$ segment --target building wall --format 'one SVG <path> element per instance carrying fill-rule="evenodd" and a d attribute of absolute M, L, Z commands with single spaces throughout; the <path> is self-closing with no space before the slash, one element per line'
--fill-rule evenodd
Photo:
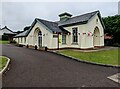
<path fill-rule="evenodd" d="M 50 34 L 52 35 L 50 39 L 51 41 L 50 43 L 50 47 L 48 48 L 53 49 L 57 49 L 58 47 L 58 35 L 56 34 Z M 53 35 L 56 35 L 56 37 L 53 37 Z"/>
<path fill-rule="evenodd" d="M 95 46 L 104 46 L 104 30 L 98 17 L 98 15 L 96 15 L 92 17 L 87 24 L 80 25 L 76 25 L 67 27 L 64 28 L 67 30 L 71 33 L 71 35 L 67 35 L 66 39 L 67 41 L 66 42 L 66 46 L 64 43 L 64 46 L 61 42 L 60 44 L 60 48 L 69 47 L 76 48 L 80 48 L 84 49 L 89 48 L 93 48 Z M 94 32 L 94 31 L 96 27 L 98 27 L 100 32 L 100 36 L 103 36 L 101 37 L 100 38 L 100 44 L 96 45 L 93 45 L 93 40 L 94 34 L 93 36 Z M 78 30 L 78 44 L 72 44 L 72 28 L 76 28 L 77 26 Z M 96 22 L 96 19 L 98 19 L 98 22 Z M 87 33 L 85 34 L 83 36 L 83 33 Z M 90 35 L 87 34 L 90 33 Z M 63 36 L 59 37 L 62 38 L 62 37 Z"/>
<path fill-rule="evenodd" d="M 35 34 L 35 32 L 36 28 L 40 30 L 39 31 L 43 32 L 42 33 L 42 45 L 43 47 L 46 46 L 49 48 L 56 48 L 57 46 L 56 47 L 57 43 L 56 45 L 57 39 L 55 38 L 53 38 L 53 34 L 48 30 L 50 29 L 48 29 L 43 25 L 39 23 L 36 23 L 34 27 L 33 27 L 31 31 L 27 37 L 26 41 L 27 39 L 27 44 L 30 45 L 35 46 L 36 44 L 39 48 L 38 43 L 38 38 Z"/>
<path fill-rule="evenodd" d="M 104 30 L 98 17 L 98 15 L 96 15 L 92 17 L 87 24 L 77 25 L 67 27 L 63 27 L 71 33 L 70 35 L 66 35 L 66 44 L 62 44 L 62 35 L 59 35 L 59 48 L 80 48 L 84 49 L 89 48 L 93 48 L 94 46 L 104 46 Z M 46 46 L 50 49 L 54 49 L 58 48 L 58 38 L 57 36 L 55 37 L 52 36 L 56 34 L 54 34 L 47 28 L 42 24 L 37 22 L 34 26 L 29 34 L 26 38 L 26 42 L 25 43 L 25 39 L 24 37 L 16 38 L 14 39 L 20 44 L 26 45 L 30 45 L 35 46 L 36 44 L 39 48 L 38 43 L 38 38 L 35 34 L 37 33 L 34 33 L 38 31 L 36 29 L 37 27 L 39 31 L 37 32 L 41 31 L 42 33 L 42 45 L 43 47 Z M 78 44 L 73 44 L 72 41 L 72 28 L 76 28 L 77 26 L 78 30 Z M 97 45 L 93 44 L 94 38 L 94 31 L 97 26 L 100 32 L 100 41 L 98 45 L 97 43 L 99 42 L 95 41 L 98 42 L 95 44 Z M 97 23 L 96 20 L 96 19 L 98 19 Z M 89 36 L 88 34 L 89 32 L 90 34 Z M 87 34 L 83 34 L 84 33 L 85 33 Z M 21 40 L 22 38 L 22 42 Z"/>
<path fill-rule="evenodd" d="M 14 38 L 12 39 L 18 43 L 18 38 Z"/>
<path fill-rule="evenodd" d="M 89 22 L 88 24 L 88 28 L 87 31 L 92 31 L 90 32 L 94 33 L 95 28 L 98 27 L 100 34 L 100 36 L 98 36 L 100 39 L 100 43 L 94 46 L 96 46 L 104 46 L 104 29 L 102 25 L 98 16 L 99 15 L 96 15 L 93 17 L 92 18 Z M 93 44 L 93 37 L 92 35 L 91 40 L 89 40 L 91 45 L 87 44 L 86 46 L 90 46 L 93 47 L 94 45 Z M 98 22 L 96 22 L 96 19 L 98 19 Z M 87 40 L 88 42 L 88 39 Z"/>
<path fill-rule="evenodd" d="M 66 47 L 70 48 L 68 47 L 77 48 L 81 48 L 82 44 L 83 43 L 81 43 L 83 39 L 84 41 L 84 38 L 82 34 L 84 31 L 85 33 L 85 31 L 87 27 L 86 26 L 88 25 L 85 24 L 81 25 L 77 25 L 66 27 L 64 28 L 71 33 L 71 34 L 66 36 L 66 45 L 64 44 L 63 46 L 61 42 L 60 47 L 61 48 Z M 76 28 L 77 26 L 78 30 L 78 44 L 73 44 L 72 39 L 73 41 L 72 37 L 73 39 L 72 35 L 72 28 Z"/>
<path fill-rule="evenodd" d="M 14 40 L 19 44 L 23 45 L 27 45 L 28 43 L 27 39 L 28 41 L 27 37 L 20 37 L 12 39 Z M 25 39 L 26 39 L 26 40 L 25 41 Z"/>

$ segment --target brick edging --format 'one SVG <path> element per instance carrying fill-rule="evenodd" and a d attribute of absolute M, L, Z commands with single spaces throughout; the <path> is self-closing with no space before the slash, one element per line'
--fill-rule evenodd
<path fill-rule="evenodd" d="M 50 51 L 48 51 L 48 52 L 59 55 L 63 56 L 67 58 L 69 58 L 76 61 L 88 64 L 101 66 L 107 67 L 120 68 L 120 66 L 111 65 L 107 64 L 96 63 L 94 62 L 90 62 L 78 59 L 79 58 L 76 58 L 62 54 L 63 53 L 58 53 Z"/>
<path fill-rule="evenodd" d="M 0 75 L 4 73 L 8 68 L 9 65 L 11 61 L 10 58 L 9 58 L 5 56 L 1 56 L 7 58 L 8 61 L 7 62 L 4 68 L 0 71 Z"/>

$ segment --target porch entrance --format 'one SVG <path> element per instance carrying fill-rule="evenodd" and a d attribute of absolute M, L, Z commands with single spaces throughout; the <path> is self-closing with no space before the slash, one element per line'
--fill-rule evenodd
<path fill-rule="evenodd" d="M 40 48 L 42 47 L 42 30 L 41 32 L 40 28 L 36 28 L 34 32 L 33 41 L 34 46 L 38 46 L 36 47 Z"/>
<path fill-rule="evenodd" d="M 100 32 L 98 27 L 97 26 L 94 30 L 93 43 L 94 48 L 95 47 L 100 46 Z"/>

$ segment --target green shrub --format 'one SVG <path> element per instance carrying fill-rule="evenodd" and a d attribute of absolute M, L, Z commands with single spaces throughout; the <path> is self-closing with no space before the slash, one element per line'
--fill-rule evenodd
<path fill-rule="evenodd" d="M 7 41 L 8 40 L 8 36 L 6 35 L 2 35 L 2 40 Z"/>
<path fill-rule="evenodd" d="M 16 44 L 17 42 L 15 40 L 11 40 L 10 43 Z"/>

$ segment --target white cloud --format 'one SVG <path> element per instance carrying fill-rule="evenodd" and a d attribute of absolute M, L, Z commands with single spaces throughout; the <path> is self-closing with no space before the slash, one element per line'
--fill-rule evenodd
<path fill-rule="evenodd" d="M 3 26 L 6 25 L 12 30 L 21 30 L 26 26 L 31 25 L 32 21 L 36 18 L 39 18 L 54 21 L 59 19 L 58 15 L 63 12 L 69 12 L 74 15 L 73 16 L 82 14 L 83 13 L 90 12 L 96 10 L 100 10 L 100 11 L 103 17 L 104 16 L 113 15 L 117 14 L 118 4 L 117 2 L 86 2 L 72 2 L 74 3 L 68 2 L 60 2 L 62 3 L 54 2 L 3 2 L 2 5 L 2 20 Z"/>
<path fill-rule="evenodd" d="M 2 26 L 1 27 L 2 23 L 2 3 L 0 3 L 0 13 L 1 11 L 0 16 L 0 29 Z"/>
<path fill-rule="evenodd" d="M 2 2 L 98 2 L 98 0 L 43 0 L 45 1 L 41 0 L 2 0 Z M 118 2 L 120 0 L 113 0 L 115 1 L 111 0 L 99 0 L 99 2 Z"/>
<path fill-rule="evenodd" d="M 118 3 L 118 13 L 120 16 L 120 0 Z"/>

